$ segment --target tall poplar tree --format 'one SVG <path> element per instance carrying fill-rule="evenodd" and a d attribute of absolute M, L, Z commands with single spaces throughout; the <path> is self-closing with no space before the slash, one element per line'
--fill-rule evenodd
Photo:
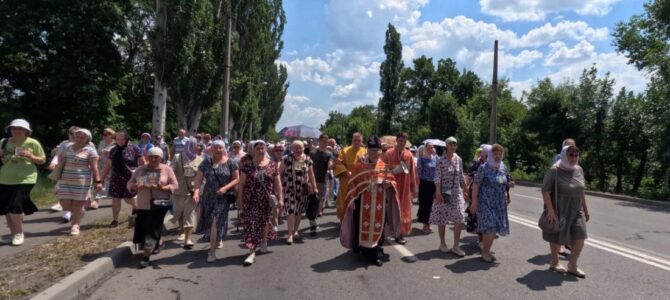
<path fill-rule="evenodd" d="M 386 39 L 384 47 L 384 51 L 387 59 L 381 64 L 380 71 L 380 89 L 382 96 L 379 101 L 379 117 L 378 134 L 387 134 L 391 132 L 392 119 L 394 115 L 396 106 L 400 97 L 400 73 L 403 68 L 402 55 L 402 45 L 400 39 L 400 35 L 392 24 L 389 24 L 386 33 Z"/>

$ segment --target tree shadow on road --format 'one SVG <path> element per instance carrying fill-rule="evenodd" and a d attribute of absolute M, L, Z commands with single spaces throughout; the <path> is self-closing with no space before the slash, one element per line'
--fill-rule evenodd
<path fill-rule="evenodd" d="M 666 205 L 665 203 L 661 204 L 660 202 L 659 204 L 632 202 L 624 201 L 620 201 L 616 203 L 616 205 L 626 207 L 633 207 L 643 209 L 652 212 L 657 212 L 670 213 L 670 205 Z"/>
<path fill-rule="evenodd" d="M 565 274 L 563 274 L 548 270 L 534 270 L 522 277 L 515 279 L 518 283 L 526 285 L 530 289 L 536 291 L 545 291 L 549 287 L 557 287 L 561 286 L 564 281 L 574 282 L 578 280 L 576 277 Z"/>
<path fill-rule="evenodd" d="M 360 257 L 352 251 L 348 251 L 328 260 L 311 265 L 312 271 L 319 273 L 326 273 L 334 271 L 354 271 L 361 268 L 366 268 L 370 265 L 367 263 Z"/>
<path fill-rule="evenodd" d="M 459 274 L 467 273 L 468 272 L 485 271 L 497 266 L 497 264 L 485 262 L 479 257 L 473 257 L 473 258 L 458 260 L 454 263 L 450 265 L 446 265 L 445 267 L 454 273 Z"/>
<path fill-rule="evenodd" d="M 154 259 L 152 265 L 159 268 L 162 265 L 183 265 L 190 269 L 197 269 L 204 268 L 221 267 L 234 265 L 241 266 L 248 254 L 231 256 L 227 256 L 218 259 L 212 263 L 207 263 L 207 254 L 209 250 L 203 250 L 185 251 L 178 254 L 160 258 Z"/>

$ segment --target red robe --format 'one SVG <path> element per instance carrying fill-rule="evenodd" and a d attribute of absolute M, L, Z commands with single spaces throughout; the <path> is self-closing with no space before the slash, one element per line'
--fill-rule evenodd
<path fill-rule="evenodd" d="M 400 212 L 394 177 L 391 172 L 387 170 L 384 162 L 380 159 L 377 163 L 358 162 L 355 166 L 349 184 L 349 190 L 346 197 L 346 208 L 345 215 L 342 221 L 340 239 L 342 245 L 347 248 L 352 248 L 354 238 L 358 240 L 358 245 L 362 247 L 373 248 L 377 246 L 384 230 L 387 235 L 396 236 L 400 230 Z M 361 212 L 359 216 L 354 216 L 354 200 L 361 196 Z M 359 218 L 360 232 L 353 233 L 354 218 Z M 389 215 L 391 219 L 387 219 Z"/>
<path fill-rule="evenodd" d="M 399 166 L 402 160 L 408 168 L 408 173 L 400 173 L 395 175 L 400 204 L 401 224 L 402 224 L 401 231 L 402 235 L 409 235 L 412 228 L 412 201 L 413 195 L 417 195 L 416 168 L 413 157 L 410 151 L 405 149 L 400 153 L 397 152 L 396 148 L 392 148 L 387 150 L 384 156 L 384 160 L 389 166 L 391 170 Z"/>

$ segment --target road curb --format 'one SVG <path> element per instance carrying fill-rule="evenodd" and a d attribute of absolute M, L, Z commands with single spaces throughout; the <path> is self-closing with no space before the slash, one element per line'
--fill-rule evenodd
<path fill-rule="evenodd" d="M 113 249 L 103 256 L 86 265 L 81 269 L 66 277 L 42 292 L 32 298 L 34 300 L 76 299 L 85 294 L 89 288 L 94 286 L 117 267 L 121 265 L 133 256 L 133 242 L 127 241 Z"/>
<path fill-rule="evenodd" d="M 591 191 L 587 190 L 585 192 L 587 195 L 613 199 L 615 200 L 619 200 L 638 203 L 647 205 L 664 207 L 665 208 L 670 208 L 670 201 L 662 201 L 646 199 L 629 196 L 625 195 L 621 195 L 608 193 Z M 515 181 L 516 184 L 524 186 L 537 187 L 542 187 L 542 184 L 532 182 L 522 181 Z"/>

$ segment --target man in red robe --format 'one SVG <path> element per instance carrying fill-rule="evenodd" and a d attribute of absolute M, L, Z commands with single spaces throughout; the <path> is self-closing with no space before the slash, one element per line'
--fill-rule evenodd
<path fill-rule="evenodd" d="M 369 262 L 382 266 L 382 258 L 384 253 L 382 247 L 386 235 L 397 236 L 400 232 L 400 212 L 394 177 L 381 158 L 381 144 L 379 138 L 372 136 L 367 144 L 368 148 L 367 155 L 355 165 L 349 184 L 349 189 L 345 199 L 346 209 L 341 227 L 340 240 L 343 246 L 362 254 Z"/>
<path fill-rule="evenodd" d="M 384 161 L 395 176 L 397 187 L 398 196 L 400 203 L 401 225 L 401 234 L 395 237 L 396 242 L 400 244 L 407 243 L 403 236 L 409 235 L 411 231 L 412 215 L 412 200 L 417 193 L 417 180 L 415 163 L 411 152 L 405 148 L 409 136 L 404 132 L 400 132 L 396 137 L 396 144 L 394 148 L 388 149 L 383 157 Z"/>

